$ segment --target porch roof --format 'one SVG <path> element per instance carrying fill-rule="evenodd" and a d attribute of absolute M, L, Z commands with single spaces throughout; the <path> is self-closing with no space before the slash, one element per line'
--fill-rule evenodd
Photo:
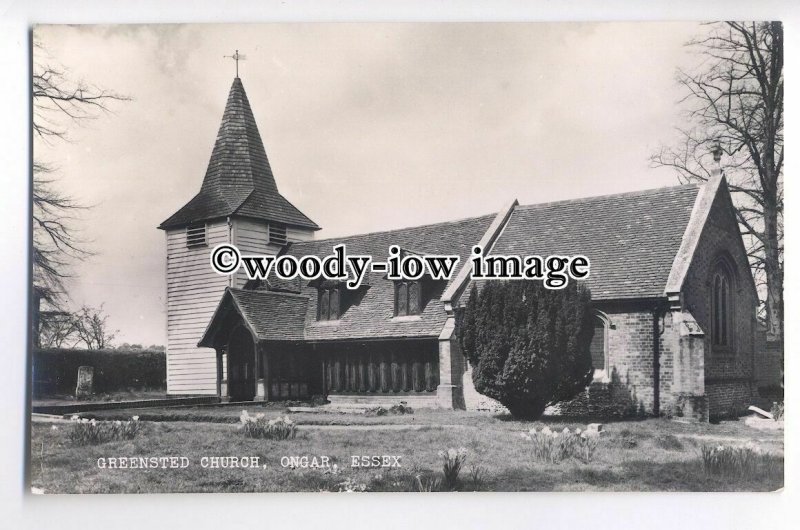
<path fill-rule="evenodd" d="M 304 295 L 266 291 L 257 291 L 227 288 L 198 345 L 202 347 L 213 347 L 217 335 L 232 312 L 238 314 L 251 332 L 259 340 L 281 340 L 285 341 L 302 340 L 304 336 L 304 326 L 309 297 Z"/>

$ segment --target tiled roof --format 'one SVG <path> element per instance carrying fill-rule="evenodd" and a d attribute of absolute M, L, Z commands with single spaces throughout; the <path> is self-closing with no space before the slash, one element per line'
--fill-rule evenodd
<path fill-rule="evenodd" d="M 447 317 L 442 304 L 438 300 L 441 289 L 437 290 L 418 317 L 394 318 L 394 283 L 384 278 L 384 273 L 370 273 L 358 293 L 352 293 L 354 300 L 338 321 L 317 322 L 317 290 L 306 282 L 299 282 L 301 292 L 309 297 L 308 309 L 305 317 L 305 339 L 310 340 L 336 340 L 341 339 L 438 336 Z M 390 245 L 395 244 L 424 254 L 455 254 L 461 256 L 462 262 L 468 256 L 472 246 L 479 240 L 495 216 L 487 215 L 463 220 L 339 238 L 295 243 L 288 246 L 287 253 L 298 257 L 306 255 L 324 256 L 332 253 L 332 248 L 341 243 L 346 244 L 348 254 L 365 254 L 373 256 L 373 261 L 384 261 L 389 254 Z"/>
<path fill-rule="evenodd" d="M 302 295 L 264 291 L 252 291 L 231 288 L 227 288 L 205 334 L 199 343 L 203 346 L 212 346 L 214 334 L 225 319 L 228 309 L 235 309 L 244 319 L 253 332 L 258 336 L 259 340 L 272 340 L 283 341 L 302 340 L 304 336 L 303 327 L 308 304 L 308 297 Z"/>
<path fill-rule="evenodd" d="M 279 193 L 254 117 L 241 80 L 237 76 L 232 85 L 220 127 L 200 192 L 183 207 L 161 224 L 159 228 L 165 229 L 235 214 L 314 229 L 320 228 Z"/>
<path fill-rule="evenodd" d="M 586 255 L 591 263 L 591 274 L 587 281 L 593 300 L 603 300 L 659 297 L 663 295 L 672 264 L 680 246 L 699 190 L 699 185 L 685 185 L 659 189 L 517 207 L 492 250 L 493 254 L 532 255 Z"/>
<path fill-rule="evenodd" d="M 516 207 L 491 252 L 496 254 L 539 255 L 585 255 L 591 260 L 591 275 L 587 281 L 595 300 L 617 300 L 663 296 L 665 284 L 689 220 L 699 188 L 696 184 L 631 193 Z M 271 340 L 295 340 L 302 335 L 302 339 L 316 341 L 439 336 L 446 321 L 444 306 L 439 300 L 440 289 L 418 317 L 394 318 L 394 285 L 380 273 L 370 275 L 338 321 L 317 321 L 317 290 L 305 281 L 289 284 L 271 281 L 272 286 L 300 291 L 300 295 L 282 294 L 263 290 L 249 291 L 232 291 L 237 297 L 246 296 L 248 301 L 240 303 L 265 330 L 270 327 Z M 496 216 L 487 215 L 464 220 L 340 238 L 294 243 L 287 246 L 286 252 L 297 257 L 308 255 L 326 256 L 336 244 L 346 243 L 348 254 L 369 254 L 376 262 L 384 260 L 392 243 L 423 254 L 456 254 L 461 256 L 460 268 Z M 271 306 L 278 296 L 294 296 L 291 310 Z M 304 300 L 303 312 L 295 300 Z"/>

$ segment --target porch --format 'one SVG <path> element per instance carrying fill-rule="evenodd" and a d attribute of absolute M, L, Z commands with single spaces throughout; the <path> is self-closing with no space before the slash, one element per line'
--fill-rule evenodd
<path fill-rule="evenodd" d="M 221 398 L 233 401 L 267 401 L 304 400 L 319 397 L 338 404 L 396 403 L 402 401 L 419 406 L 436 406 L 437 392 L 439 381 L 438 343 L 436 339 L 396 341 L 376 341 L 324 343 L 294 343 L 275 341 L 256 341 L 241 327 L 233 332 L 227 346 L 217 350 L 218 391 Z"/>

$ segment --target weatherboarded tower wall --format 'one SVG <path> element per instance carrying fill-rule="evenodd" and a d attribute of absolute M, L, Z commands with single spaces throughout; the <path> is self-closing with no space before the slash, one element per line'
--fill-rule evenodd
<path fill-rule="evenodd" d="M 276 183 L 241 80 L 237 76 L 231 88 L 220 127 L 200 192 L 158 228 L 165 230 L 167 250 L 166 278 L 167 288 L 167 392 L 175 395 L 218 394 L 218 360 L 214 349 L 197 347 L 226 287 L 243 287 L 247 280 L 242 271 L 232 276 L 219 275 L 210 268 L 210 253 L 218 244 L 233 243 L 242 253 L 276 255 L 286 244 L 312 239 L 319 227 L 280 194 Z M 224 380 L 227 373 L 227 359 L 223 354 L 220 360 Z"/>

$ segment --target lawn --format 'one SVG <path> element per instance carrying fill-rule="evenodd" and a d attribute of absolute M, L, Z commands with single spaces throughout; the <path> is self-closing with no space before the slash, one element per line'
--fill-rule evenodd
<path fill-rule="evenodd" d="M 246 438 L 236 426 L 240 408 L 194 408 L 96 412 L 98 419 L 122 419 L 138 413 L 143 428 L 134 440 L 79 446 L 69 440 L 70 423 L 33 423 L 32 433 L 31 483 L 47 493 L 334 491 L 353 489 L 371 491 L 413 491 L 439 485 L 442 475 L 441 449 L 465 447 L 467 454 L 456 488 L 464 491 L 771 491 L 783 487 L 783 433 L 758 431 L 746 426 L 743 421 L 730 421 L 715 425 L 682 423 L 659 419 L 608 423 L 599 438 L 596 452 L 588 462 L 572 457 L 553 464 L 535 460 L 530 442 L 521 436 L 533 426 L 555 430 L 585 428 L 585 423 L 556 421 L 529 423 L 487 413 L 421 410 L 409 415 L 367 416 L 360 414 L 330 414 L 300 413 L 290 415 L 299 425 L 295 439 L 279 441 Z M 747 474 L 733 478 L 705 473 L 701 456 L 702 446 L 738 446 L 749 442 L 757 446 L 762 464 Z M 103 469 L 96 466 L 99 457 L 186 456 L 190 466 L 183 469 Z M 259 468 L 202 468 L 202 458 L 215 456 L 259 457 Z M 351 457 L 357 455 L 399 455 L 400 468 L 351 468 Z M 294 468 L 281 466 L 281 458 L 293 456 L 327 456 L 338 468 Z M 265 412 L 270 418 L 282 410 L 252 406 L 249 413 Z"/>

